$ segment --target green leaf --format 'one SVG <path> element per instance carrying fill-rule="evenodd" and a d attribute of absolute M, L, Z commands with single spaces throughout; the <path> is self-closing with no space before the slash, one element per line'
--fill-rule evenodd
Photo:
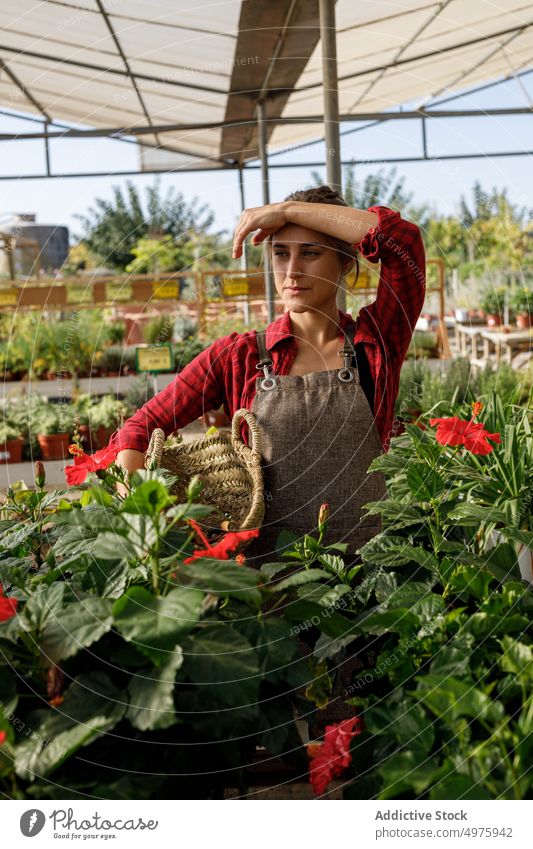
<path fill-rule="evenodd" d="M 259 667 L 258 657 L 252 645 L 228 623 L 216 623 L 207 627 L 198 633 L 193 640 L 189 638 L 184 646 L 186 661 L 184 668 L 188 678 L 202 689 L 207 699 L 211 697 L 233 707 L 257 703 L 259 687 L 262 676 Z"/>
<path fill-rule="evenodd" d="M 500 642 L 504 652 L 500 660 L 500 665 L 503 670 L 511 673 L 525 684 L 530 684 L 533 670 L 533 651 L 531 646 L 520 642 L 508 636 L 504 636 Z"/>
<path fill-rule="evenodd" d="M 402 501 L 396 501 L 390 497 L 382 501 L 369 501 L 363 505 L 363 509 L 368 510 L 368 516 L 380 514 L 384 524 L 388 526 L 393 526 L 395 530 L 398 528 L 406 528 L 410 525 L 419 525 L 425 523 L 425 517 L 417 507 L 413 507 Z"/>
<path fill-rule="evenodd" d="M 108 676 L 100 671 L 78 675 L 65 693 L 65 698 L 59 709 L 51 708 L 34 712 L 30 717 L 28 725 L 37 731 L 26 738 L 15 747 L 15 770 L 20 779 L 31 780 L 49 774 L 81 747 L 86 746 L 112 729 L 122 717 L 125 711 L 126 695 L 115 687 Z"/>
<path fill-rule="evenodd" d="M 462 716 L 485 719 L 489 722 L 494 723 L 502 719 L 504 712 L 503 706 L 499 701 L 494 701 L 475 685 L 474 681 L 460 680 L 454 677 L 430 674 L 423 676 L 415 676 L 418 683 L 417 690 L 417 695 L 422 702 L 440 718 L 455 729 L 456 720 Z"/>
<path fill-rule="evenodd" d="M 168 728 L 179 720 L 175 713 L 173 697 L 176 673 L 183 663 L 183 656 L 181 647 L 177 646 L 160 667 L 153 667 L 141 670 L 133 675 L 128 686 L 130 701 L 126 716 L 134 727 L 142 731 Z"/>
<path fill-rule="evenodd" d="M 18 701 L 18 695 L 16 689 L 16 681 L 14 672 L 11 667 L 5 666 L 0 666 L 0 717 L 3 714 L 6 718 L 15 708 Z"/>
<path fill-rule="evenodd" d="M 133 643 L 138 650 L 149 657 L 158 666 L 164 663 L 168 656 L 182 638 L 192 630 L 200 615 L 204 595 L 201 591 L 184 587 L 173 589 L 165 597 L 156 597 L 143 588 L 134 585 L 113 605 L 113 616 L 116 628 L 126 640 Z"/>
<path fill-rule="evenodd" d="M 342 575 L 346 568 L 346 565 L 341 556 L 328 554 L 322 554 L 318 556 L 319 562 L 335 575 Z"/>
<path fill-rule="evenodd" d="M 166 507 L 173 503 L 174 498 L 170 496 L 164 486 L 157 480 L 146 480 L 137 487 L 124 501 L 121 506 L 121 512 L 125 513 L 140 514 L 154 517 Z"/>
<path fill-rule="evenodd" d="M 284 562 L 269 562 L 263 564 L 259 570 L 269 578 L 273 578 L 277 574 L 280 572 L 285 571 L 291 568 L 291 564 Z"/>
<path fill-rule="evenodd" d="M 323 579 L 326 580 L 331 580 L 331 575 L 327 572 L 321 569 L 313 568 L 301 570 L 290 575 L 283 579 L 278 583 L 270 587 L 273 591 L 280 592 L 295 586 L 300 586 Z"/>
<path fill-rule="evenodd" d="M 468 622 L 468 629 L 478 638 L 510 633 L 525 633 L 530 625 L 530 619 L 519 614 L 513 614 L 502 616 L 498 614 L 493 614 L 482 612 L 477 612 L 470 616 Z"/>
<path fill-rule="evenodd" d="M 387 535 L 382 533 L 370 540 L 359 550 L 365 562 L 380 566 L 401 566 L 415 561 L 432 572 L 438 568 L 438 561 L 434 554 L 424 549 L 420 546 L 411 545 L 402 536 Z"/>
<path fill-rule="evenodd" d="M 257 586 L 261 576 L 259 572 L 236 563 L 232 561 L 207 558 L 196 558 L 193 562 L 183 567 L 183 572 L 192 585 L 204 591 L 224 596 L 234 597 L 255 606 L 259 606 L 262 598 L 261 593 Z"/>
<path fill-rule="evenodd" d="M 525 530 L 509 527 L 503 527 L 498 530 L 504 537 L 513 541 L 518 542 L 530 549 L 533 550 L 533 532 Z"/>
<path fill-rule="evenodd" d="M 448 519 L 454 521 L 459 521 L 463 525 L 479 526 L 480 522 L 484 524 L 491 523 L 501 523 L 505 526 L 509 521 L 504 511 L 490 505 L 482 505 L 470 503 L 460 504 L 448 515 Z"/>
<path fill-rule="evenodd" d="M 354 624 L 359 630 L 369 634 L 380 635 L 390 632 L 395 632 L 405 635 L 410 635 L 415 633 L 420 627 L 420 619 L 416 615 L 406 608 L 398 608 L 394 609 L 367 611 L 357 617 Z"/>
<path fill-rule="evenodd" d="M 465 677 L 470 675 L 470 657 L 475 644 L 475 639 L 473 635 L 466 632 L 458 634 L 454 637 L 452 642 L 439 648 L 438 652 L 435 654 L 430 666 L 430 672 L 443 678 L 448 676 Z"/>
<path fill-rule="evenodd" d="M 40 644 L 41 650 L 46 657 L 55 663 L 73 656 L 79 651 L 95 642 L 111 628 L 113 622 L 112 613 L 112 604 L 111 600 L 95 597 L 88 597 L 82 601 L 70 604 L 60 610 L 53 618 L 49 617 L 42 632 Z"/>
<path fill-rule="evenodd" d="M 383 780 L 383 787 L 379 795 L 379 799 L 394 799 L 409 791 L 413 792 L 417 795 L 422 794 L 432 782 L 436 771 L 432 759 L 428 760 L 421 751 L 408 750 L 396 753 L 377 768 Z"/>
<path fill-rule="evenodd" d="M 24 542 L 35 533 L 39 533 L 39 522 L 29 522 L 21 524 L 19 520 L 14 523 L 14 527 L 7 531 L 2 533 L 0 537 L 0 550 L 7 551 L 17 548 L 20 544 Z"/>
<path fill-rule="evenodd" d="M 337 584 L 332 587 L 326 585 L 313 583 L 302 587 L 298 590 L 298 597 L 306 600 L 315 602 L 321 606 L 326 608 L 331 607 L 347 607 L 348 601 L 342 597 L 351 592 L 351 586 L 343 584 Z"/>
<path fill-rule="evenodd" d="M 442 800 L 459 799 L 463 800 L 478 799 L 483 799 L 488 800 L 494 797 L 487 792 L 479 782 L 475 782 L 469 776 L 453 772 L 453 774 L 448 774 L 447 777 L 437 783 L 431 790 L 429 794 L 429 800 Z"/>
<path fill-rule="evenodd" d="M 444 490 L 446 485 L 444 479 L 439 475 L 429 466 L 423 463 L 411 463 L 407 470 L 407 481 L 412 494 L 417 501 L 427 502 L 438 497 Z"/>
<path fill-rule="evenodd" d="M 38 632 L 42 632 L 48 620 L 53 621 L 60 613 L 63 607 L 65 595 L 68 589 L 64 582 L 59 582 L 48 586 L 42 586 L 38 592 L 34 592 L 29 598 L 23 610 L 22 616 L 24 620 L 28 625 L 30 629 Z"/>

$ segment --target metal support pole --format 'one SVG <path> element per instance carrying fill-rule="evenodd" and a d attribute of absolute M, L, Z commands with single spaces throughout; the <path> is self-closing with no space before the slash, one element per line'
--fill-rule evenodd
<path fill-rule="evenodd" d="M 258 137 L 258 145 L 261 165 L 263 200 L 263 204 L 266 205 L 270 203 L 268 166 L 267 137 L 265 106 L 263 101 L 259 101 L 257 105 Z M 265 288 L 267 301 L 268 319 L 269 323 L 273 322 L 275 317 L 274 306 L 274 291 L 273 278 L 269 256 L 265 253 L 264 270 Z"/>
<path fill-rule="evenodd" d="M 342 187 L 339 122 L 336 40 L 335 5 L 335 0 L 319 0 L 320 26 L 320 33 L 322 49 L 323 91 L 325 135 L 326 149 L 327 179 L 328 183 L 331 187 L 341 191 Z"/>
<path fill-rule="evenodd" d="M 342 182 L 338 96 L 335 6 L 335 0 L 319 0 L 320 35 L 322 48 L 323 95 L 326 153 L 327 181 L 331 188 L 342 191 Z M 337 301 L 337 307 L 341 310 L 346 311 L 346 293 L 344 285 L 338 288 Z"/>
<path fill-rule="evenodd" d="M 44 124 L 45 140 L 44 138 L 45 146 L 45 154 L 46 172 L 47 176 L 51 176 L 50 159 L 50 154 L 48 132 L 49 125 L 46 121 Z"/>
<path fill-rule="evenodd" d="M 241 210 L 244 211 L 246 207 L 245 196 L 243 172 L 242 167 L 239 167 L 239 183 L 241 206 Z M 246 272 L 248 271 L 248 259 L 247 244 L 245 240 L 243 243 L 243 248 L 241 258 L 241 269 Z M 250 307 L 247 295 L 246 301 L 243 302 L 243 318 L 245 326 L 250 327 Z"/>

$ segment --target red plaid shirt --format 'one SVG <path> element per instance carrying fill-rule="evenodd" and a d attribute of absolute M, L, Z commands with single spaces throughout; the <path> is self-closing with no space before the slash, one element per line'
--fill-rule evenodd
<path fill-rule="evenodd" d="M 394 425 L 394 408 L 398 391 L 400 370 L 425 299 L 425 251 L 419 227 L 401 218 L 399 213 L 383 206 L 373 206 L 368 210 L 378 214 L 378 225 L 370 229 L 357 247 L 362 256 L 374 263 L 381 261 L 381 270 L 376 299 L 360 310 L 355 323 L 354 343 L 363 343 L 374 385 L 374 418 L 384 451 L 388 451 L 390 438 L 399 430 Z M 259 357 L 256 344 L 256 330 L 243 333 L 234 332 L 215 341 L 177 374 L 175 380 L 145 404 L 117 430 L 112 434 L 109 445 L 121 450 L 127 448 L 146 451 L 151 433 L 155 427 L 162 428 L 167 436 L 195 420 L 201 415 L 222 406 L 229 417 L 240 407 L 251 409 L 255 393 Z M 266 327 L 266 344 L 273 362 L 273 372 L 282 375 L 288 374 L 298 351 L 293 332 L 288 310 Z M 343 332 L 354 320 L 350 314 L 339 310 L 339 342 L 344 343 Z M 247 430 L 243 425 L 243 437 L 247 442 Z"/>

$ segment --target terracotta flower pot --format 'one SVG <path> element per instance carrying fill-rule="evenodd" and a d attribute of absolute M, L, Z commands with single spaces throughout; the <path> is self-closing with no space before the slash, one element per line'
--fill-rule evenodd
<path fill-rule="evenodd" d="M 96 438 L 92 433 L 89 425 L 83 425 L 79 424 L 79 430 L 80 436 L 83 437 L 83 450 L 87 453 L 88 451 L 92 451 L 96 450 Z"/>
<path fill-rule="evenodd" d="M 520 313 L 516 315 L 516 324 L 517 328 L 522 329 L 528 329 L 531 325 L 531 315 L 528 313 Z"/>
<path fill-rule="evenodd" d="M 501 324 L 501 316 L 499 315 L 488 314 L 487 317 L 487 322 L 488 326 L 493 326 L 493 327 L 502 325 Z"/>
<path fill-rule="evenodd" d="M 38 434 L 37 438 L 42 454 L 44 460 L 66 460 L 71 459 L 67 449 L 70 442 L 70 433 L 56 433 L 54 434 Z"/>
<path fill-rule="evenodd" d="M 18 463 L 22 462 L 22 451 L 24 444 L 24 437 L 19 437 L 13 440 L 9 440 L 2 444 L 0 444 L 0 464 L 14 463 Z"/>
<path fill-rule="evenodd" d="M 106 447 L 109 441 L 109 439 L 114 430 L 103 425 L 100 425 L 96 430 L 92 432 L 93 446 L 95 441 L 97 443 L 95 447 L 102 448 Z"/>

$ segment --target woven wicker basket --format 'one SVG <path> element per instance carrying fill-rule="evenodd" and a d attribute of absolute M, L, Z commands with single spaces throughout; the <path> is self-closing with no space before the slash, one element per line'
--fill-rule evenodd
<path fill-rule="evenodd" d="M 182 500 L 186 500 L 186 490 L 191 478 L 196 475 L 204 482 L 200 498 L 201 503 L 213 505 L 214 511 L 201 522 L 211 524 L 225 522 L 225 530 L 242 530 L 260 527 L 264 517 L 265 510 L 261 461 L 261 432 L 255 417 L 249 410 L 242 408 L 234 413 L 230 434 L 227 430 L 219 430 L 200 439 L 175 446 L 164 447 L 166 437 L 164 431 L 158 428 L 153 431 L 145 458 L 146 469 L 155 461 L 155 467 L 165 468 L 180 478 L 170 490 Z M 250 435 L 250 448 L 242 441 L 240 427 L 242 419 L 247 422 Z"/>

